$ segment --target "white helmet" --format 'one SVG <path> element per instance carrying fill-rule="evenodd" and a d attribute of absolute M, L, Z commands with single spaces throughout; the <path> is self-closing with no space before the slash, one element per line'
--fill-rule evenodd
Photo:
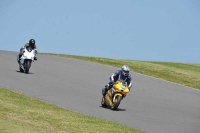
<path fill-rule="evenodd" d="M 122 75 L 127 76 L 129 75 L 130 69 L 127 65 L 124 65 L 122 68 Z"/>

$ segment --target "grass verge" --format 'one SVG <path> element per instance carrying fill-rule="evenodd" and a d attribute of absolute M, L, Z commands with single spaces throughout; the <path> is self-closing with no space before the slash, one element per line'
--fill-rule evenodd
<path fill-rule="evenodd" d="M 156 62 L 144 61 L 124 60 L 113 59 L 105 58 L 94 57 L 82 56 L 71 55 L 59 54 L 44 53 L 42 54 L 47 54 L 55 56 L 78 59 L 88 61 L 99 63 L 112 66 L 115 67 L 120 68 L 125 64 L 126 64 L 130 67 L 132 71 L 150 76 L 173 82 L 180 84 L 184 86 L 192 87 L 193 88 L 200 89 L 200 64 L 190 64 L 182 63 L 162 62 Z"/>
<path fill-rule="evenodd" d="M 82 115 L 56 106 L 52 104 L 46 103 L 39 100 L 27 97 L 16 92 L 11 91 L 0 87 L 0 132 L 3 133 L 82 133 L 80 132 L 89 133 L 100 133 L 104 132 L 109 133 L 115 132 L 134 133 L 144 133 L 141 131 L 137 130 L 118 124 L 88 116 Z"/>

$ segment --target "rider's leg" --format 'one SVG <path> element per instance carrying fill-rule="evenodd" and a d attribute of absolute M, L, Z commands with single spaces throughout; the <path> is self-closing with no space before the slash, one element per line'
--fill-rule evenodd
<path fill-rule="evenodd" d="M 18 61 L 19 64 L 20 60 L 20 59 L 23 53 L 23 48 L 21 48 L 20 51 L 19 55 L 17 56 L 19 56 Z"/>
<path fill-rule="evenodd" d="M 106 87 L 102 88 L 102 94 L 104 98 L 105 96 L 107 91 L 112 88 L 112 84 L 113 86 L 112 82 L 110 82 L 106 85 L 104 86 Z"/>

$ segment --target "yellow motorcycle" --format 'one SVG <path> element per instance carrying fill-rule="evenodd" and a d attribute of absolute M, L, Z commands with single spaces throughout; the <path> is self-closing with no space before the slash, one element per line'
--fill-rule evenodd
<path fill-rule="evenodd" d="M 121 101 L 126 95 L 129 91 L 129 89 L 126 82 L 120 81 L 118 81 L 114 83 L 112 88 L 107 91 L 105 97 L 106 98 L 102 97 L 101 104 L 104 107 L 109 107 L 113 110 L 116 110 L 118 107 Z"/>

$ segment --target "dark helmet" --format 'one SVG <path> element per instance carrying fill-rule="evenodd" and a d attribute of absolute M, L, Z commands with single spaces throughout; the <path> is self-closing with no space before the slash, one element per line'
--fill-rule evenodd
<path fill-rule="evenodd" d="M 128 76 L 130 71 L 130 68 L 126 65 L 125 64 L 122 68 L 122 73 L 124 76 Z"/>
<path fill-rule="evenodd" d="M 32 49 L 33 47 L 34 49 L 35 41 L 34 39 L 30 39 L 29 41 L 29 45 Z"/>

